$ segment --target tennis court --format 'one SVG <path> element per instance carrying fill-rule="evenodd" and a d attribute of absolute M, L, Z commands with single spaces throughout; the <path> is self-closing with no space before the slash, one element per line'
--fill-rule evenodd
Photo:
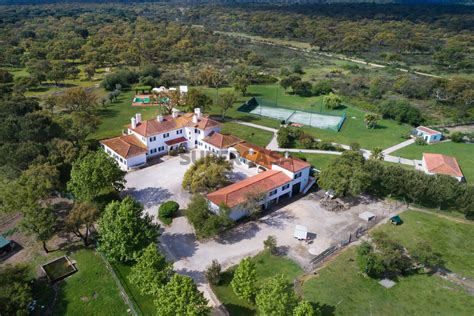
<path fill-rule="evenodd" d="M 281 121 L 285 121 L 286 124 L 291 123 L 296 123 L 323 129 L 327 129 L 337 131 L 339 131 L 346 118 L 345 111 L 342 115 L 326 114 L 314 112 L 309 112 L 301 110 L 295 110 L 283 107 L 273 105 L 268 100 L 258 99 L 254 97 L 238 108 L 238 111 L 271 118 Z"/>

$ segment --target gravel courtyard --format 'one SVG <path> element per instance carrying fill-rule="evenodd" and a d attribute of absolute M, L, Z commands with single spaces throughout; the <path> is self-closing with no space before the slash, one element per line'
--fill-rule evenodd
<path fill-rule="evenodd" d="M 263 241 L 270 235 L 276 236 L 280 248 L 303 268 L 307 268 L 311 259 L 329 247 L 349 238 L 350 234 L 368 224 L 357 216 L 364 211 L 369 211 L 377 215 L 378 219 L 386 218 L 402 210 L 401 206 L 383 201 L 363 200 L 346 211 L 336 213 L 327 211 L 320 205 L 318 196 L 310 194 L 280 208 L 257 220 L 238 225 L 221 236 L 205 241 L 197 241 L 192 227 L 184 216 L 175 217 L 171 226 L 163 227 L 160 238 L 160 245 L 169 259 L 173 261 L 175 270 L 179 273 L 191 276 L 214 306 L 219 304 L 205 280 L 203 272 L 213 259 L 218 260 L 224 269 L 236 264 L 244 257 L 255 255 L 263 249 Z M 131 195 L 144 204 L 146 211 L 156 216 L 158 206 L 168 200 L 176 200 L 183 209 L 189 201 L 191 195 L 180 188 L 184 173 L 190 165 L 190 156 L 199 157 L 200 153 L 191 153 L 180 157 L 173 157 L 157 164 L 140 170 L 128 173 L 126 177 L 127 187 L 125 194 Z M 312 242 L 308 244 L 293 238 L 294 229 L 297 224 L 307 226 Z M 233 177 L 242 178 L 255 174 L 255 170 L 249 170 L 236 166 Z"/>

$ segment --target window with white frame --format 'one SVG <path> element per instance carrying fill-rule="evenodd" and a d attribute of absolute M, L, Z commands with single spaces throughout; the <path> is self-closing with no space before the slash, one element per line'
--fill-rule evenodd
<path fill-rule="evenodd" d="M 178 131 L 177 129 L 176 134 L 178 134 L 178 135 L 183 133 L 183 130 L 181 129 L 179 130 Z"/>
<path fill-rule="evenodd" d="M 152 136 L 154 137 L 150 137 L 149 140 L 151 142 L 156 141 L 156 136 Z"/>
<path fill-rule="evenodd" d="M 302 172 L 299 172 L 294 175 L 294 179 L 300 178 L 302 176 Z"/>
<path fill-rule="evenodd" d="M 276 195 L 278 190 L 276 189 L 274 190 L 272 190 L 269 194 L 270 197 Z"/>
<path fill-rule="evenodd" d="M 282 188 L 282 190 L 285 190 L 289 188 L 290 184 L 285 184 Z"/>
<path fill-rule="evenodd" d="M 164 146 L 160 146 L 159 148 L 158 146 L 158 151 L 161 151 L 159 152 L 164 151 L 165 147 Z"/>
<path fill-rule="evenodd" d="M 163 138 L 168 138 L 169 137 L 169 133 L 164 133 L 163 136 Z"/>

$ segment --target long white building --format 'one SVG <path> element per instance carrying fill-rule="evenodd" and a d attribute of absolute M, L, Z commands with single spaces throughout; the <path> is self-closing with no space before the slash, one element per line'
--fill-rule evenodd
<path fill-rule="evenodd" d="M 141 114 L 137 114 L 131 118 L 131 122 L 127 127 L 125 135 L 109 139 L 101 140 L 101 145 L 106 152 L 116 160 L 122 170 L 128 170 L 146 164 L 147 160 L 153 157 L 167 154 L 172 150 L 179 150 L 181 147 L 186 150 L 197 148 L 204 138 L 214 132 L 219 132 L 221 128 L 220 123 L 202 115 L 198 107 L 193 113 L 182 113 L 178 111 L 173 111 L 172 115 L 163 116 L 159 115 L 153 119 L 142 121 Z"/>

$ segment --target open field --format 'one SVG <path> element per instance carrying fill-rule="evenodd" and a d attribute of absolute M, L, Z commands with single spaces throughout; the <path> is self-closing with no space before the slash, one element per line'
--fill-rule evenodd
<path fill-rule="evenodd" d="M 339 109 L 331 112 L 340 115 L 346 111 L 347 119 L 339 132 L 309 127 L 303 127 L 304 131 L 319 139 L 345 144 L 349 144 L 353 142 L 358 142 L 363 148 L 372 149 L 375 147 L 387 148 L 402 141 L 401 135 L 406 135 L 412 127 L 403 124 L 401 125 L 391 120 L 379 120 L 377 129 L 366 129 L 364 119 L 365 112 L 355 107 L 346 105 Z M 248 96 L 240 96 L 233 108 L 226 113 L 228 117 L 259 124 L 275 128 L 279 127 L 280 121 L 261 117 L 237 111 L 238 107 L 249 99 L 254 96 L 274 102 L 281 106 L 317 112 L 321 110 L 324 115 L 325 109 L 321 106 L 322 96 L 305 98 L 285 93 L 283 89 L 276 84 L 270 84 L 268 85 L 251 85 L 248 90 Z M 204 91 L 210 96 L 216 99 L 216 89 L 205 88 Z M 225 91 L 233 91 L 233 88 L 220 88 L 219 94 Z M 219 110 L 216 106 L 211 109 L 212 114 L 219 114 Z"/>
<path fill-rule="evenodd" d="M 392 238 L 401 242 L 409 251 L 415 247 L 418 242 L 423 241 L 428 242 L 436 253 L 440 253 L 445 263 L 446 268 L 462 276 L 474 279 L 474 236 L 472 233 L 474 226 L 471 224 L 462 224 L 458 222 L 447 220 L 433 215 L 415 211 L 408 211 L 401 214 L 401 218 L 404 220 L 404 224 L 399 226 L 389 225 L 382 226 L 381 230 L 385 232 Z"/>
<path fill-rule="evenodd" d="M 321 170 L 326 168 L 327 167 L 336 159 L 337 159 L 338 155 L 326 154 L 317 154 L 295 153 L 291 153 L 292 156 L 299 158 L 305 158 L 307 162 L 311 164 L 314 168 Z"/>
<path fill-rule="evenodd" d="M 59 293 L 60 293 L 54 310 L 54 314 L 63 315 L 77 315 L 81 314 L 90 315 L 98 315 L 105 311 L 107 314 L 120 315 L 128 315 L 127 311 L 127 307 L 120 296 L 119 291 L 115 283 L 98 254 L 90 250 L 81 250 L 70 254 L 70 259 L 77 261 L 78 272 L 69 277 L 61 283 Z"/>
<path fill-rule="evenodd" d="M 283 274 L 288 278 L 289 284 L 295 278 L 302 273 L 302 270 L 293 262 L 289 259 L 283 257 L 273 256 L 267 252 L 263 252 L 252 258 L 256 266 L 257 278 L 257 286 L 262 284 L 267 278 L 272 277 L 278 274 Z M 223 273 L 222 280 L 218 286 L 213 286 L 213 291 L 218 297 L 220 301 L 224 304 L 230 315 L 255 315 L 256 311 L 254 305 L 240 299 L 235 295 L 230 284 L 235 267 L 233 267 Z"/>
<path fill-rule="evenodd" d="M 303 286 L 305 299 L 326 306 L 328 310 L 334 310 L 334 315 L 431 315 L 435 314 L 444 315 L 469 315 L 474 307 L 472 297 L 461 287 L 437 277 L 426 274 L 420 274 L 398 279 L 397 285 L 390 289 L 385 289 L 375 280 L 366 277 L 360 273 L 355 261 L 356 253 L 355 248 L 350 248 L 334 260 L 314 277 L 305 282 Z"/>
<path fill-rule="evenodd" d="M 474 301 L 464 288 L 437 276 L 421 273 L 398 279 L 394 288 L 386 289 L 379 285 L 377 281 L 364 276 L 360 273 L 355 261 L 356 253 L 354 248 L 350 248 L 332 261 L 315 276 L 306 281 L 303 286 L 305 296 L 308 300 L 322 304 L 335 307 L 335 315 L 364 315 L 371 314 L 386 315 L 421 314 L 425 315 L 434 314 L 469 315 L 474 307 Z M 446 261 L 446 267 L 472 278 L 473 244 L 472 225 L 459 223 L 432 215 L 411 211 L 400 214 L 404 222 L 401 226 L 384 225 L 380 229 L 389 233 L 391 237 L 402 242 L 409 250 L 417 241 L 427 241 Z"/>
<path fill-rule="evenodd" d="M 400 156 L 405 158 L 422 160 L 422 153 L 437 153 L 452 156 L 456 158 L 467 181 L 470 182 L 474 181 L 474 144 L 466 144 L 450 142 L 443 142 L 443 143 L 421 146 L 414 144 L 401 149 L 391 154 L 394 156 Z"/>

